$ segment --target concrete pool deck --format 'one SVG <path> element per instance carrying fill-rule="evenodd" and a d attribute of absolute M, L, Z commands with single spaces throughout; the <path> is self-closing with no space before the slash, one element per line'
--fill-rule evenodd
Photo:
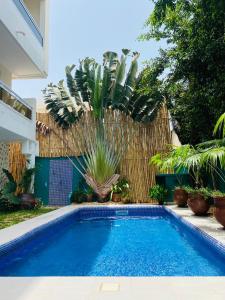
<path fill-rule="evenodd" d="M 193 225 L 199 228 L 215 239 L 219 242 L 225 245 L 225 231 L 222 226 L 217 222 L 215 218 L 208 216 L 195 216 L 191 210 L 187 208 L 180 208 L 174 205 L 170 205 L 172 206 L 168 206 L 168 208 L 187 221 Z"/>
<path fill-rule="evenodd" d="M 156 300 L 197 300 L 201 299 L 220 300 L 225 300 L 225 277 L 0 277 L 0 300 L 62 300 L 66 299 L 73 300 L 105 300 L 109 299 L 122 300 L 147 300 L 151 299 Z M 38 227 L 75 210 L 84 205 L 71 205 L 34 218 L 13 226 L 0 230 L 0 246 L 8 242 L 13 239 L 17 238 Z M 192 212 L 186 208 L 178 208 L 174 206 L 168 206 L 172 211 L 199 228 L 225 245 L 225 232 L 219 224 L 211 217 L 199 217 L 193 216 Z"/>
<path fill-rule="evenodd" d="M 87 277 L 83 278 L 79 277 L 55 277 L 21 278 L 0 278 L 0 284 L 1 294 L 0 299 L 3 300 L 88 300 L 163 300 L 225 300 L 225 277 L 158 277 L 153 278 L 145 277 Z"/>

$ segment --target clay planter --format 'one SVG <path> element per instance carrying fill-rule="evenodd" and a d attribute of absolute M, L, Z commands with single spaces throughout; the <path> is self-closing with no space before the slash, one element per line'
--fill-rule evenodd
<path fill-rule="evenodd" d="M 174 194 L 174 201 L 177 205 L 179 207 L 185 207 L 187 206 L 188 194 L 184 189 L 180 188 L 179 189 L 175 189 Z"/>
<path fill-rule="evenodd" d="M 200 216 L 206 215 L 210 207 L 210 205 L 203 195 L 199 194 L 194 194 L 190 193 L 189 195 L 188 193 L 188 199 L 187 203 L 189 207 L 194 213 L 195 215 Z"/>
<path fill-rule="evenodd" d="M 93 194 L 87 194 L 86 197 L 86 201 L 88 202 L 92 202 L 93 198 Z"/>
<path fill-rule="evenodd" d="M 158 205 L 163 205 L 164 203 L 164 201 L 162 200 L 156 200 L 158 201 Z"/>
<path fill-rule="evenodd" d="M 21 194 L 20 199 L 21 197 L 21 205 L 20 203 L 21 209 L 34 209 L 35 207 L 38 203 L 39 202 L 35 199 L 33 194 L 27 193 L 23 193 L 25 194 Z"/>
<path fill-rule="evenodd" d="M 225 227 L 225 197 L 215 197 L 214 200 L 215 209 L 214 211 L 214 215 L 217 221 L 224 227 Z"/>
<path fill-rule="evenodd" d="M 112 201 L 115 202 L 121 202 L 122 200 L 121 194 L 119 193 L 113 193 L 112 196 Z"/>

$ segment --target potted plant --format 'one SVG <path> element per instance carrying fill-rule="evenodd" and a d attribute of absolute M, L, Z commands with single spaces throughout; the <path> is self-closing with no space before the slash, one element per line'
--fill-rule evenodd
<path fill-rule="evenodd" d="M 202 216 L 207 215 L 208 212 L 210 207 L 211 197 L 211 193 L 209 189 L 205 188 L 196 188 L 186 187 L 185 189 L 188 194 L 188 199 L 187 203 L 189 208 L 194 212 L 194 214 L 198 216 Z"/>
<path fill-rule="evenodd" d="M 152 199 L 157 201 L 159 205 L 163 205 L 166 199 L 167 194 L 167 190 L 161 185 L 157 185 L 159 184 L 155 185 L 149 189 L 149 197 Z"/>
<path fill-rule="evenodd" d="M 117 184 L 115 185 L 113 185 L 112 189 L 112 193 L 111 200 L 114 202 L 121 202 L 121 200 L 122 200 L 120 187 L 117 186 Z"/>
<path fill-rule="evenodd" d="M 111 197 L 110 197 L 113 202 L 121 202 L 124 198 L 124 200 L 128 197 L 129 191 L 129 183 L 128 181 L 125 177 L 121 179 L 116 183 L 118 184 L 113 185 L 111 192 Z"/>
<path fill-rule="evenodd" d="M 174 201 L 177 205 L 179 207 L 186 207 L 187 205 L 188 198 L 188 194 L 184 187 L 182 186 L 177 186 L 176 188 L 175 186 L 174 195 Z"/>
<path fill-rule="evenodd" d="M 87 200 L 86 196 L 82 190 L 78 189 L 74 191 L 73 191 L 71 196 L 70 199 L 71 203 L 82 204 L 80 203 L 86 202 L 86 198 Z"/>
<path fill-rule="evenodd" d="M 214 215 L 217 221 L 224 227 L 225 227 L 225 193 L 223 193 L 219 191 L 213 191 L 212 194 L 212 196 L 214 200 L 215 209 L 214 211 Z"/>
<path fill-rule="evenodd" d="M 186 207 L 187 203 L 188 195 L 183 186 L 183 174 L 182 172 L 184 168 L 185 170 L 183 163 L 184 162 L 187 155 L 187 149 L 186 145 L 183 147 L 176 147 L 170 146 L 167 152 L 165 153 L 159 153 L 155 155 L 150 159 L 150 163 L 154 165 L 158 168 L 160 172 L 164 172 L 168 173 L 169 172 L 174 171 L 176 178 L 177 181 L 179 185 L 175 187 L 174 192 L 174 201 L 178 206 L 179 207 Z"/>
<path fill-rule="evenodd" d="M 88 186 L 85 191 L 84 193 L 86 197 L 86 201 L 88 202 L 92 202 L 93 200 L 93 193 L 94 193 L 93 189 L 89 186 Z"/>
<path fill-rule="evenodd" d="M 122 192 L 121 199 L 124 204 L 132 203 L 131 198 L 130 200 L 130 196 L 129 189 L 126 189 Z"/>

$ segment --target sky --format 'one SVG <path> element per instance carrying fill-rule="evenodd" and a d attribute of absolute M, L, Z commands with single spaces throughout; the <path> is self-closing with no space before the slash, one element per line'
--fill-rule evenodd
<path fill-rule="evenodd" d="M 102 63 L 102 54 L 106 51 L 114 51 L 120 53 L 121 49 L 125 48 L 140 52 L 139 64 L 139 68 L 142 69 L 142 62 L 150 59 L 156 57 L 159 49 L 163 45 L 158 42 L 153 41 L 147 42 L 138 42 L 137 37 L 144 32 L 144 23 L 151 12 L 153 8 L 152 1 L 148 0 L 60 0 L 50 0 L 49 39 L 49 60 L 48 75 L 47 79 L 17 80 L 13 80 L 13 90 L 23 98 L 35 98 L 40 102 L 42 98 L 42 90 L 51 82 L 55 83 L 64 78 L 65 65 L 78 64 L 79 60 L 88 56 L 95 58 L 98 62 Z"/>

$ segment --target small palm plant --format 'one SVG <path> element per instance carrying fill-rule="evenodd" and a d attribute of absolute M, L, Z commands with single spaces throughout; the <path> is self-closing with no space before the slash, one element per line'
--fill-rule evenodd
<path fill-rule="evenodd" d="M 165 154 L 157 154 L 151 158 L 150 163 L 158 167 L 160 171 L 175 170 L 178 174 L 182 169 L 186 169 L 192 177 L 196 187 L 202 187 L 203 185 L 202 175 L 205 171 L 209 172 L 213 176 L 214 172 L 223 180 L 223 176 L 219 168 L 225 168 L 225 147 L 216 147 L 210 146 L 212 147 L 205 148 L 206 143 L 204 143 L 204 148 L 202 143 L 194 147 L 188 144 L 173 148 Z"/>
<path fill-rule="evenodd" d="M 217 122 L 214 129 L 214 135 L 215 135 L 219 134 L 221 138 L 218 138 L 213 140 L 207 141 L 197 145 L 197 150 L 202 153 L 202 159 L 203 165 L 210 173 L 211 171 L 214 186 L 215 188 L 214 180 L 215 182 L 214 175 L 215 174 L 219 177 L 221 181 L 225 183 L 225 177 L 223 171 L 222 171 L 225 167 L 225 113 L 220 116 L 220 117 Z"/>

